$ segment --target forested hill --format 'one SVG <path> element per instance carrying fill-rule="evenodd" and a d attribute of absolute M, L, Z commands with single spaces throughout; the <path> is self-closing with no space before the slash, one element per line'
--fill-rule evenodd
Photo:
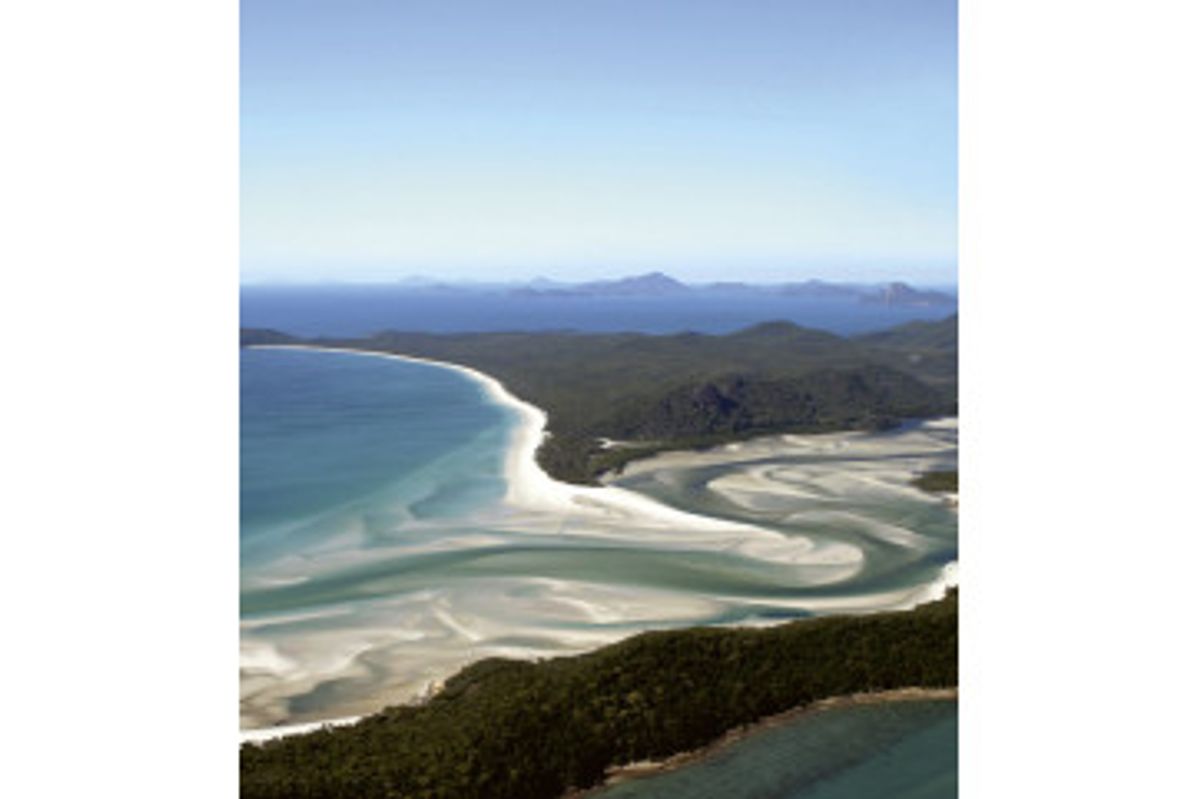
<path fill-rule="evenodd" d="M 242 345 L 291 343 L 364 349 L 426 357 L 474 367 L 501 380 L 514 394 L 548 411 L 551 436 L 539 452 L 539 461 L 556 478 L 577 482 L 592 482 L 598 473 L 636 457 L 666 448 L 705 445 L 770 433 L 880 428 L 904 418 L 955 414 L 957 387 L 957 316 L 935 323 L 912 323 L 885 332 L 849 338 L 784 322 L 770 322 L 726 335 L 687 333 L 672 335 L 533 332 L 434 334 L 389 331 L 364 339 L 297 339 L 276 331 L 243 329 Z M 630 444 L 605 450 L 599 443 L 605 437 Z"/>
<path fill-rule="evenodd" d="M 908 362 L 923 380 L 933 385 L 957 387 L 958 316 L 956 314 L 937 322 L 913 321 L 887 330 L 858 336 L 856 340 L 865 345 L 878 357 L 900 358 Z"/>

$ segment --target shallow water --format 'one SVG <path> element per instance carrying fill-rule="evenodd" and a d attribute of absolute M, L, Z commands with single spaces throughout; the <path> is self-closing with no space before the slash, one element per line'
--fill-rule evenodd
<path fill-rule="evenodd" d="M 331 355 L 312 351 L 245 349 L 241 355 L 241 417 L 240 530 L 244 577 L 254 577 L 254 565 L 276 557 L 302 551 L 303 546 L 356 526 L 385 535 L 402 519 L 450 517 L 503 496 L 505 487 L 502 471 L 508 426 L 515 421 L 511 412 L 487 400 L 476 382 L 454 371 L 423 364 Z"/>
<path fill-rule="evenodd" d="M 758 731 L 700 760 L 670 772 L 633 779 L 591 794 L 604 799 L 820 799 L 953 799 L 957 794 L 957 700 L 916 700 L 833 708 L 799 716 L 787 723 Z"/>
<path fill-rule="evenodd" d="M 910 605 L 957 555 L 957 515 L 941 501 L 907 485 L 914 472 L 956 463 L 956 427 L 951 423 L 921 425 L 886 435 L 844 434 L 762 440 L 702 454 L 669 455 L 633 465 L 612 489 L 585 491 L 563 508 L 506 500 L 505 457 L 520 414 L 500 405 L 474 380 L 450 369 L 357 354 L 285 350 L 247 350 L 242 352 L 242 727 L 249 728 L 362 714 L 419 696 L 466 663 L 488 656 L 540 657 L 584 651 L 647 628 L 732 623 L 763 623 L 828 611 Z M 637 508 L 625 488 L 653 498 L 661 504 Z"/>

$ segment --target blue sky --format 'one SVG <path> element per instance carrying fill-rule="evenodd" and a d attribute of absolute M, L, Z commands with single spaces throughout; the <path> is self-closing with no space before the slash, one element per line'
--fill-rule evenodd
<path fill-rule="evenodd" d="M 470 2 L 465 0 L 241 0 L 242 272 L 244 281 L 389 279 L 414 274 L 477 280 L 546 276 L 579 279 L 659 269 L 685 279 L 904 279 L 930 283 L 954 281 L 956 255 L 956 9 L 953 0 L 589 0 Z"/>

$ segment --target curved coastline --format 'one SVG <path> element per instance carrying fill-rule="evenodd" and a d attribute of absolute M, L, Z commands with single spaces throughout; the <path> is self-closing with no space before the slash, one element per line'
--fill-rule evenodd
<path fill-rule="evenodd" d="M 812 541 L 739 522 L 715 518 L 673 507 L 631 489 L 612 485 L 589 487 L 562 483 L 549 476 L 536 460 L 536 451 L 546 435 L 547 412 L 513 395 L 499 380 L 476 369 L 458 364 L 415 356 L 353 348 L 327 347 L 298 344 L 247 345 L 247 349 L 305 350 L 392 359 L 454 370 L 481 386 L 491 401 L 515 412 L 518 421 L 511 430 L 503 470 L 507 486 L 504 503 L 524 511 L 581 514 L 611 521 L 629 519 L 662 541 L 677 536 L 681 527 L 697 535 L 697 546 L 727 547 L 731 534 L 739 537 L 736 549 L 746 556 L 799 564 L 817 562 L 844 562 L 847 569 L 856 568 L 852 547 L 816 546 Z M 957 585 L 957 563 L 949 563 L 933 581 L 904 589 L 829 600 L 808 598 L 803 605 L 809 609 L 863 611 L 907 608 L 945 596 L 948 589 Z M 305 732 L 328 724 L 349 723 L 362 716 L 352 716 L 323 721 L 301 723 L 241 731 L 242 740 L 259 740 Z"/>
<path fill-rule="evenodd" d="M 428 358 L 356 348 L 327 347 L 301 344 L 267 344 L 263 345 L 248 345 L 246 349 L 281 350 L 298 350 L 357 355 L 415 363 L 443 368 L 462 374 L 480 385 L 495 404 L 508 408 L 518 415 L 519 421 L 512 433 L 503 471 L 508 485 L 506 500 L 514 504 L 525 506 L 540 506 L 570 504 L 577 498 L 603 489 L 575 486 L 554 480 L 541 467 L 536 458 L 536 453 L 546 434 L 548 417 L 545 411 L 515 396 L 498 379 L 471 367 Z"/>
<path fill-rule="evenodd" d="M 620 512 L 661 523 L 684 524 L 691 528 L 721 531 L 758 529 L 748 525 L 716 519 L 675 509 L 633 491 L 617 486 L 579 486 L 558 481 L 545 472 L 537 461 L 536 453 L 546 434 L 548 417 L 545 411 L 515 396 L 497 379 L 474 368 L 434 359 L 356 348 L 325 347 L 299 344 L 248 345 L 246 349 L 300 350 L 357 355 L 416 363 L 448 369 L 464 375 L 478 383 L 493 402 L 516 412 L 520 420 L 512 432 L 505 461 L 504 474 L 508 486 L 505 499 L 509 504 L 525 509 L 544 511 L 566 511 L 595 513 L 601 509 Z"/>
<path fill-rule="evenodd" d="M 245 349 L 268 350 L 296 350 L 359 355 L 428 365 L 447 369 L 462 374 L 482 386 L 493 402 L 516 412 L 521 420 L 513 434 L 505 464 L 505 477 L 509 484 L 509 499 L 527 494 L 540 483 L 558 484 L 543 471 L 536 461 L 535 453 L 544 435 L 547 417 L 544 411 L 516 397 L 497 379 L 476 369 L 458 364 L 427 358 L 355 348 L 328 347 L 300 344 L 248 344 Z M 521 483 L 523 488 L 514 492 L 514 486 Z"/>

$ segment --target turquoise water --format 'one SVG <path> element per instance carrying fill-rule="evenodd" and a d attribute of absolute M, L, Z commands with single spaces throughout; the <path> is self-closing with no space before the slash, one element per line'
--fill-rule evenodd
<path fill-rule="evenodd" d="M 759 731 L 702 760 L 663 774 L 634 779 L 592 795 L 606 799 L 802 799 L 953 799 L 957 794 L 957 700 L 921 700 L 835 708 L 804 715 L 784 725 Z"/>
<path fill-rule="evenodd" d="M 489 400 L 477 382 L 456 371 L 425 364 L 349 354 L 333 354 L 311 351 L 250 349 L 241 353 L 241 545 L 243 577 L 254 577 L 254 566 L 355 530 L 384 541 L 404 521 L 420 518 L 450 518 L 499 500 L 506 489 L 501 469 L 514 414 Z"/>

